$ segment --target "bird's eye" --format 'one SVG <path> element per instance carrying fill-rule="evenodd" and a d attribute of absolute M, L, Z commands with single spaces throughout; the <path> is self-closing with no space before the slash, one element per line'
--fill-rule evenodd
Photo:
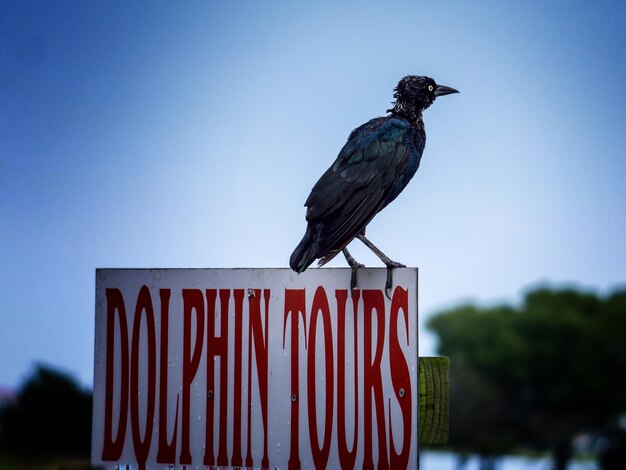
<path fill-rule="evenodd" d="M 428 88 L 428 89 L 431 93 L 434 89 L 434 86 L 433 85 L 429 85 Z"/>

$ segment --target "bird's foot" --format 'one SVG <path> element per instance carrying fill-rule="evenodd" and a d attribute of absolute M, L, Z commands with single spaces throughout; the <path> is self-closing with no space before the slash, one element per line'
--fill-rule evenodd
<path fill-rule="evenodd" d="M 365 267 L 365 266 L 359 263 L 357 265 L 353 266 L 351 266 L 351 278 L 350 287 L 351 295 L 357 286 L 357 269 L 360 267 Z"/>
<path fill-rule="evenodd" d="M 385 287 L 385 294 L 390 300 L 391 298 L 390 294 L 393 283 L 392 280 L 392 272 L 393 268 L 407 267 L 403 264 L 392 260 L 387 256 L 368 239 L 364 235 L 364 233 L 360 233 L 356 237 L 364 243 L 367 247 L 371 249 L 376 256 L 387 266 L 387 277 Z"/>
<path fill-rule="evenodd" d="M 351 268 L 351 278 L 350 287 L 351 293 L 356 288 L 357 284 L 357 268 L 365 268 L 365 264 L 358 263 L 345 247 L 342 251 L 348 263 Z"/>
<path fill-rule="evenodd" d="M 406 267 L 404 264 L 397 262 L 388 259 L 385 263 L 387 267 L 387 274 L 385 288 L 385 294 L 388 299 L 391 300 L 391 291 L 393 284 L 392 273 L 394 268 L 402 268 Z"/>

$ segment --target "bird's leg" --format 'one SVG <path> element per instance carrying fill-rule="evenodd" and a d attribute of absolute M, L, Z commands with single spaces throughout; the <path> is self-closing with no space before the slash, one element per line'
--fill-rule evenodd
<path fill-rule="evenodd" d="M 392 260 L 387 256 L 361 233 L 356 237 L 363 242 L 369 249 L 373 251 L 376 256 L 386 265 L 387 269 L 387 275 L 385 287 L 385 295 L 391 300 L 390 293 L 392 286 L 392 269 L 400 267 L 407 267 L 403 264 Z"/>
<path fill-rule="evenodd" d="M 357 281 L 356 274 L 358 268 L 366 267 L 364 265 L 356 261 L 349 252 L 347 248 L 343 248 L 342 251 L 348 263 L 351 268 L 351 282 L 350 286 L 351 292 L 356 288 Z"/>

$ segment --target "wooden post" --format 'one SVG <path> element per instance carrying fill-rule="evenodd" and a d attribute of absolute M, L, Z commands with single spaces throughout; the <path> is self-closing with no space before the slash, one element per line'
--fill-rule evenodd
<path fill-rule="evenodd" d="M 449 357 L 419 357 L 419 445 L 438 445 L 447 443 L 449 436 Z"/>

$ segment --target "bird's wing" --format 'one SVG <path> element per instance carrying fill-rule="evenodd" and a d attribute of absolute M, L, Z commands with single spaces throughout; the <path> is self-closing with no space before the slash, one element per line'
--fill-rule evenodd
<path fill-rule="evenodd" d="M 378 118 L 372 120 L 353 131 L 333 164 L 322 176 L 312 190 L 305 204 L 307 208 L 306 221 L 323 224 L 317 242 L 327 249 L 340 249 L 359 233 L 384 205 L 388 194 L 392 191 L 406 165 L 411 143 L 409 137 L 412 127 L 407 121 L 395 118 Z"/>

